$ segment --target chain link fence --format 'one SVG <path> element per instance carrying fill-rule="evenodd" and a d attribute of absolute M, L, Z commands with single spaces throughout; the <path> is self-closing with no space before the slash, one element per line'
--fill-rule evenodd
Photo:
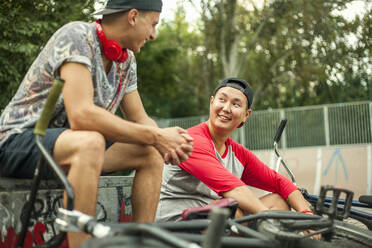
<path fill-rule="evenodd" d="M 243 127 L 233 132 L 232 138 L 252 150 L 257 150 L 272 149 L 274 136 L 281 119 L 286 118 L 288 121 L 280 142 L 281 148 L 287 148 L 311 146 L 324 146 L 346 144 L 355 144 L 372 143 L 372 102 L 357 102 L 355 103 L 346 103 L 303 107 L 258 111 L 253 111 L 251 115 Z M 170 119 L 156 119 L 157 122 L 160 127 L 179 126 L 186 129 L 207 120 L 209 116 L 197 116 L 193 117 Z"/>

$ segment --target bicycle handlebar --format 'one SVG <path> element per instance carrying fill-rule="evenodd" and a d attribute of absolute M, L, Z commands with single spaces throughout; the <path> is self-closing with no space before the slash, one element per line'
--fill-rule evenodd
<path fill-rule="evenodd" d="M 75 210 L 71 211 L 59 207 L 56 222 L 60 229 L 66 232 L 68 231 L 77 232 L 83 231 L 97 238 L 103 238 L 111 236 L 122 235 L 138 235 L 151 236 L 166 243 L 178 248 L 200 248 L 200 246 L 198 245 L 171 235 L 170 232 L 155 225 L 148 224 L 144 223 L 128 223 L 116 225 L 117 229 L 107 224 L 100 223 L 90 216 Z"/>
<path fill-rule="evenodd" d="M 60 78 L 56 78 L 53 83 L 40 117 L 36 124 L 33 132 L 35 135 L 35 142 L 41 154 L 41 157 L 35 170 L 29 200 L 29 206 L 25 212 L 25 216 L 19 238 L 17 242 L 17 247 L 23 247 L 24 242 L 26 235 L 26 231 L 29 225 L 31 213 L 36 199 L 36 196 L 42 175 L 41 171 L 45 161 L 49 164 L 58 177 L 64 185 L 67 195 L 67 209 L 73 209 L 74 201 L 74 192 L 72 187 L 61 169 L 54 160 L 48 149 L 44 147 L 42 140 L 46 133 L 46 130 L 52 117 L 56 103 L 62 91 L 64 81 Z M 61 232 L 59 236 L 51 239 L 44 244 L 36 247 L 59 247 L 65 238 L 66 234 L 65 232 Z"/>
<path fill-rule="evenodd" d="M 48 126 L 54 110 L 55 106 L 63 87 L 64 81 L 64 80 L 60 78 L 56 78 L 53 84 L 50 92 L 47 98 L 46 103 L 42 111 L 42 113 L 34 129 L 34 134 L 45 136 L 45 133 Z"/>
<path fill-rule="evenodd" d="M 230 214 L 229 210 L 225 208 L 213 208 L 210 213 L 209 218 L 211 221 L 211 225 L 209 225 L 206 232 L 205 237 L 203 240 L 202 245 L 203 248 L 217 248 L 221 247 L 221 238 L 223 235 L 225 230 L 226 222 L 226 221 Z"/>
<path fill-rule="evenodd" d="M 279 142 L 283 131 L 286 125 L 287 121 L 287 119 L 283 119 L 280 124 L 278 129 L 277 130 L 274 140 L 277 144 Z"/>

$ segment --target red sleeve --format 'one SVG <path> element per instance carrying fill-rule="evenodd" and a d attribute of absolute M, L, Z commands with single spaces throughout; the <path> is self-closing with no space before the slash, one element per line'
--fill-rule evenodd
<path fill-rule="evenodd" d="M 229 191 L 237 187 L 245 185 L 240 179 L 228 171 L 220 162 L 216 156 L 214 148 L 209 139 L 205 137 L 199 135 L 193 134 L 189 134 L 194 138 L 194 142 L 193 151 L 188 160 L 179 164 L 182 169 L 188 172 L 200 180 L 219 195 L 223 192 Z"/>
<path fill-rule="evenodd" d="M 288 196 L 288 195 L 298 188 L 289 179 L 273 170 L 261 161 L 251 152 L 247 149 L 245 149 L 246 157 L 245 168 L 241 179 L 248 185 L 268 191 L 280 194 L 285 200 Z"/>

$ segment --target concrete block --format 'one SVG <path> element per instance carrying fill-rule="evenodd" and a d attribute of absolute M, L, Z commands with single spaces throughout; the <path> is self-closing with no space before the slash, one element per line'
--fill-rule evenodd
<path fill-rule="evenodd" d="M 3 178 L 0 178 L 0 247 L 12 247 L 15 243 L 21 229 L 22 218 L 24 214 L 25 206 L 28 201 L 32 180 Z M 59 232 L 54 222 L 58 208 L 63 205 L 62 186 L 60 183 L 50 180 L 46 180 L 41 182 L 34 207 L 26 239 L 26 243 L 33 243 L 42 244 L 44 240 L 48 240 Z M 126 222 L 130 221 L 132 211 L 131 204 L 131 188 L 133 180 L 133 176 L 101 176 L 99 183 L 98 198 L 96 212 L 96 217 L 99 221 L 106 222 Z"/>

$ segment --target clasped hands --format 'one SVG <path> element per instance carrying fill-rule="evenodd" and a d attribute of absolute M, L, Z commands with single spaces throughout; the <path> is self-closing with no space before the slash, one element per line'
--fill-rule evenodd
<path fill-rule="evenodd" d="M 155 144 L 155 148 L 159 151 L 163 158 L 165 163 L 170 164 L 176 165 L 188 159 L 192 152 L 193 148 L 193 138 L 188 134 L 186 130 L 179 127 L 172 127 L 168 128 L 160 129 L 160 132 L 158 136 Z"/>

